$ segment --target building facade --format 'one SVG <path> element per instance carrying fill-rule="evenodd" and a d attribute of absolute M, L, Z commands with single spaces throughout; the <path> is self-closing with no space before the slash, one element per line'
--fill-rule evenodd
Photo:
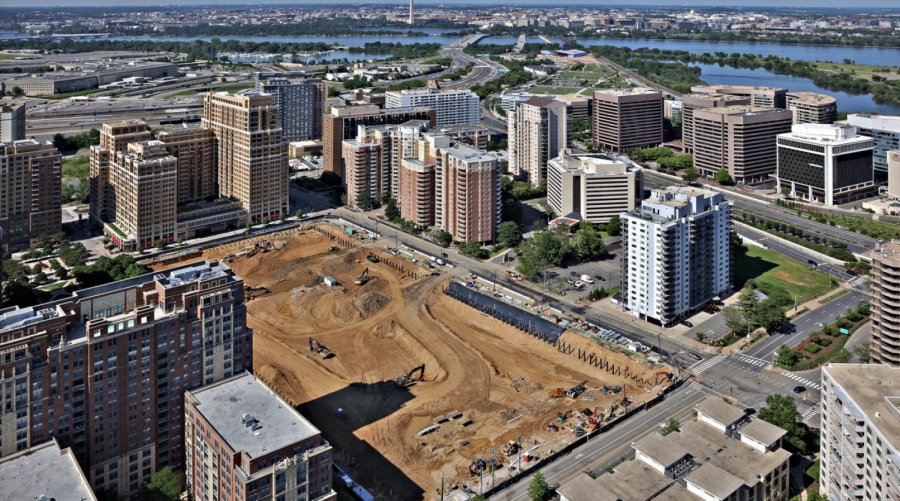
<path fill-rule="evenodd" d="M 699 109 L 712 108 L 720 108 L 734 106 L 745 106 L 751 104 L 751 99 L 747 97 L 728 95 L 693 93 L 691 94 L 686 94 L 682 96 L 682 142 L 685 153 L 693 153 L 694 149 L 694 111 Z"/>
<path fill-rule="evenodd" d="M 0 143 L 8 143 L 25 139 L 26 131 L 26 107 L 25 103 L 0 104 Z"/>
<path fill-rule="evenodd" d="M 0 426 L 4 430 L 0 456 L 4 457 L 54 439 L 63 447 L 70 447 L 95 491 L 109 489 L 123 496 L 133 494 L 159 469 L 169 465 L 179 468 L 185 462 L 183 391 L 214 383 L 252 368 L 252 331 L 247 328 L 243 281 L 221 262 L 200 262 L 74 292 L 72 296 L 29 308 L 7 308 L 0 313 L 0 384 L 16 391 L 0 393 Z"/>
<path fill-rule="evenodd" d="M 900 366 L 900 243 L 893 241 L 882 243 L 880 248 L 866 253 L 865 257 L 870 263 L 872 268 L 870 276 L 872 332 L 871 359 L 873 363 L 880 363 L 895 366 Z"/>
<path fill-rule="evenodd" d="M 169 154 L 177 159 L 177 203 L 181 205 L 217 197 L 217 151 L 216 137 L 212 129 L 196 126 L 184 126 L 157 133 L 155 139 L 162 143 Z"/>
<path fill-rule="evenodd" d="M 648 88 L 631 88 L 594 91 L 593 98 L 594 109 L 593 116 L 593 140 L 601 146 L 616 152 L 623 152 L 627 149 L 653 147 L 663 143 L 663 97 L 661 92 Z"/>
<path fill-rule="evenodd" d="M 576 214 L 575 219 L 602 224 L 608 223 L 611 217 L 634 210 L 643 198 L 643 171 L 627 160 L 599 154 L 591 155 L 563 155 L 549 161 L 547 172 L 547 202 L 557 215 L 569 217 Z"/>
<path fill-rule="evenodd" d="M 0 143 L 0 184 L 3 188 L 0 192 L 0 227 L 2 231 L 0 238 L 4 250 L 13 251 L 28 248 L 41 234 L 52 235 L 62 230 L 61 217 L 61 155 L 51 142 L 25 139 L 6 143 Z"/>
<path fill-rule="evenodd" d="M 752 106 L 771 108 L 785 109 L 787 105 L 787 89 L 763 86 L 711 85 L 713 86 L 698 86 L 690 88 L 692 93 L 728 95 L 750 98 Z"/>
<path fill-rule="evenodd" d="M 823 94 L 811 92 L 788 92 L 786 95 L 786 107 L 794 113 L 794 124 L 833 124 L 837 118 L 837 107 L 835 98 Z"/>
<path fill-rule="evenodd" d="M 521 177 L 536 185 L 542 180 L 546 179 L 547 162 L 558 155 L 566 147 L 568 123 L 565 103 L 546 97 L 531 97 L 508 115 L 509 170 L 514 176 Z"/>
<path fill-rule="evenodd" d="M 103 124 L 100 131 L 100 144 L 91 146 L 90 151 L 90 174 L 91 192 L 89 210 L 90 218 L 97 224 L 102 224 L 109 221 L 110 214 L 113 209 L 114 198 L 110 183 L 110 160 L 119 152 L 126 151 L 128 143 L 151 140 L 152 135 L 146 123 L 139 120 L 127 120 L 123 121 Z"/>
<path fill-rule="evenodd" d="M 900 440 L 900 404 L 893 382 L 900 384 L 900 369 L 883 364 L 832 364 L 822 367 L 822 389 L 820 423 L 820 440 L 821 446 L 819 491 L 826 498 L 852 501 L 897 499 L 900 494 L 900 456 L 897 445 Z"/>
<path fill-rule="evenodd" d="M 412 222 L 420 228 L 426 228 L 435 224 L 435 163 L 412 158 L 405 158 L 400 161 L 398 189 L 401 201 L 401 217 Z"/>
<path fill-rule="evenodd" d="M 813 124 L 793 125 L 791 133 L 777 135 L 777 191 L 788 188 L 793 196 L 830 205 L 840 204 L 868 197 L 875 189 L 872 161 L 873 143 L 871 138 L 858 135 L 854 127 L 845 125 Z"/>
<path fill-rule="evenodd" d="M 232 198 L 241 202 L 250 220 L 257 222 L 267 219 L 274 219 L 289 212 L 289 176 L 287 144 L 284 140 L 279 123 L 279 109 L 274 103 L 273 96 L 253 91 L 243 91 L 236 94 L 224 92 L 206 94 L 204 106 L 203 126 L 212 130 L 216 137 L 218 156 L 218 190 L 221 197 Z"/>
<path fill-rule="evenodd" d="M 323 133 L 322 129 L 323 119 L 327 106 L 328 94 L 327 84 L 322 79 L 309 79 L 305 77 L 305 73 L 299 72 L 264 73 L 256 72 L 256 90 L 273 96 L 274 103 L 279 109 L 279 124 L 283 132 L 284 141 L 291 142 L 321 139 Z"/>
<path fill-rule="evenodd" d="M 385 108 L 427 107 L 436 110 L 436 120 L 435 125 L 439 126 L 448 125 L 478 125 L 480 121 L 480 100 L 474 92 L 466 90 L 410 89 L 411 90 L 389 91 L 385 93 Z"/>
<path fill-rule="evenodd" d="M 449 142 L 449 137 L 445 136 L 448 144 L 440 146 L 436 156 L 435 175 L 435 223 L 454 236 L 452 240 L 462 242 L 493 242 L 497 237 L 501 211 L 500 166 L 496 155 L 475 149 L 465 144 Z"/>
<path fill-rule="evenodd" d="M 877 176 L 882 177 L 886 176 L 888 171 L 887 156 L 887 151 L 900 149 L 900 117 L 895 116 L 865 115 L 852 114 L 848 115 L 847 124 L 856 127 L 859 134 L 870 137 L 874 140 L 873 165 Z"/>
<path fill-rule="evenodd" d="M 713 177 L 719 169 L 727 169 L 733 181 L 739 184 L 751 183 L 765 180 L 775 171 L 777 163 L 776 135 L 790 132 L 793 119 L 793 113 L 787 110 L 752 106 L 729 106 L 731 107 L 695 109 L 693 113 L 693 144 L 694 165 L 700 174 L 707 177 Z"/>
<path fill-rule="evenodd" d="M 196 501 L 276 500 L 281 501 L 328 501 L 337 498 L 331 487 L 332 473 L 332 448 L 315 427 L 272 389 L 249 372 L 243 372 L 229 379 L 186 392 L 184 396 L 184 410 L 187 490 Z"/>
<path fill-rule="evenodd" d="M 688 314 L 702 308 L 717 296 L 723 296 L 733 288 L 733 267 L 730 236 L 731 224 L 731 206 L 720 193 L 692 187 L 669 187 L 651 191 L 651 197 L 641 202 L 641 207 L 622 215 L 622 301 L 632 316 L 668 327 Z"/>

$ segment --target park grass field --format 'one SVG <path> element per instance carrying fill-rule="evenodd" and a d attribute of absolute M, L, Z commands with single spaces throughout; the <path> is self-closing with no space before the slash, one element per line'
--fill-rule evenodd
<path fill-rule="evenodd" d="M 820 296 L 832 290 L 830 276 L 822 272 L 810 268 L 783 255 L 773 251 L 754 246 L 748 246 L 746 254 L 742 256 L 738 256 L 735 263 L 735 285 L 737 289 L 743 288 L 749 279 L 753 279 L 758 283 L 767 283 L 783 289 L 792 296 L 797 296 L 798 302 L 802 302 L 813 297 Z"/>

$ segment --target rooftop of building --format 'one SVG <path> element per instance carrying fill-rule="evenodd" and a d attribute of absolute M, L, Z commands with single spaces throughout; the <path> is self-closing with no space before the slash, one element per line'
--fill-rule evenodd
<path fill-rule="evenodd" d="M 897 396 L 900 385 L 900 367 L 893 367 L 881 364 L 829 364 L 823 368 L 823 372 L 832 377 L 846 398 L 840 398 L 847 406 L 847 397 L 872 425 L 877 428 L 887 441 L 892 444 L 900 444 L 900 421 L 889 408 L 886 398 Z M 830 391 L 836 393 L 837 388 L 832 387 Z M 899 245 L 893 242 L 893 246 Z"/>
<path fill-rule="evenodd" d="M 601 485 L 594 479 L 586 475 L 576 475 L 573 480 L 562 485 L 557 489 L 557 493 L 566 498 L 581 501 L 619 501 L 618 497 Z"/>
<path fill-rule="evenodd" d="M 853 126 L 845 124 L 794 124 L 790 133 L 779 134 L 779 137 L 791 139 L 809 143 L 814 143 L 836 145 L 843 145 L 857 143 L 871 143 L 872 139 L 867 136 L 862 136 L 857 133 L 857 128 Z"/>
<path fill-rule="evenodd" d="M 802 103 L 820 105 L 832 104 L 836 102 L 835 98 L 829 95 L 806 91 L 799 91 L 797 92 L 789 92 L 786 94 L 788 98 Z"/>
<path fill-rule="evenodd" d="M 786 434 L 785 430 L 760 419 L 755 419 L 740 429 L 740 433 L 767 446 L 775 443 Z"/>
<path fill-rule="evenodd" d="M 677 462 L 688 455 L 688 451 L 683 448 L 679 445 L 669 440 L 658 432 L 653 432 L 640 440 L 632 444 L 633 448 L 656 461 L 664 467 L 668 467 Z"/>
<path fill-rule="evenodd" d="M 595 154 L 573 155 L 564 154 L 548 161 L 548 167 L 552 167 L 556 169 L 569 172 L 574 171 L 580 171 L 586 175 L 611 175 L 631 173 L 642 170 L 628 159 L 618 157 L 614 157 L 602 154 Z"/>
<path fill-rule="evenodd" d="M 537 95 L 533 95 L 527 100 L 522 104 L 527 105 L 538 107 L 546 107 L 556 103 L 562 104 L 561 102 L 549 97 Z"/>
<path fill-rule="evenodd" d="M 683 98 L 686 97 L 722 102 L 727 101 L 739 101 L 749 99 L 741 96 L 726 94 L 720 94 L 700 92 L 691 92 L 693 93 L 683 96 Z"/>
<path fill-rule="evenodd" d="M 103 125 L 113 128 L 124 127 L 139 126 L 143 125 L 144 126 L 148 125 L 144 121 L 137 119 L 128 119 L 124 120 L 104 123 Z"/>
<path fill-rule="evenodd" d="M 454 157 L 462 160 L 468 163 L 497 162 L 498 158 L 495 154 L 476 149 L 464 144 L 455 142 L 446 147 L 441 147 L 441 151 L 446 153 Z"/>
<path fill-rule="evenodd" d="M 849 114 L 846 121 L 851 125 L 868 128 L 885 130 L 900 133 L 900 116 L 873 115 L 861 114 Z"/>
<path fill-rule="evenodd" d="M 557 95 L 555 99 L 561 101 L 571 104 L 577 102 L 581 103 L 582 102 L 586 103 L 592 100 L 592 96 L 587 96 L 576 94 L 565 94 L 563 95 Z"/>
<path fill-rule="evenodd" d="M 706 400 L 695 406 L 695 410 L 726 426 L 732 424 L 746 416 L 744 412 L 730 404 L 720 399 L 715 399 L 711 398 Z"/>
<path fill-rule="evenodd" d="M 472 133 L 478 133 L 491 134 L 491 130 L 481 125 L 463 124 L 451 125 L 437 126 L 423 132 L 424 135 L 448 135 Z M 423 122 L 426 126 L 428 121 L 410 121 L 413 122 Z"/>
<path fill-rule="evenodd" d="M 0 501 L 24 501 L 41 499 L 42 495 L 55 500 L 97 501 L 70 449 L 60 450 L 55 440 L 43 444 L 0 459 L 0 483 L 3 487 L 0 491 Z"/>
<path fill-rule="evenodd" d="M 672 480 L 661 474 L 645 462 L 638 460 L 633 460 L 614 467 L 614 474 L 598 476 L 596 483 L 604 488 L 621 501 L 645 501 L 655 495 L 654 501 L 701 501 L 699 497 L 682 488 L 670 487 Z M 584 501 L 579 498 L 572 501 Z"/>
<path fill-rule="evenodd" d="M 15 111 L 22 109 L 25 105 L 25 103 L 4 103 L 0 105 L 0 111 L 6 112 Z"/>
<path fill-rule="evenodd" d="M 731 106 L 715 108 L 706 108 L 700 111 L 709 113 L 733 116 L 749 116 L 765 114 L 790 113 L 786 110 L 782 109 L 748 105 L 741 105 L 739 106 Z"/>
<path fill-rule="evenodd" d="M 387 91 L 385 95 L 398 95 L 402 96 L 409 95 L 419 95 L 442 94 L 469 94 L 474 95 L 474 93 L 468 89 L 447 89 L 425 88 L 421 88 L 417 89 L 407 89 L 391 91 Z"/>
<path fill-rule="evenodd" d="M 335 117 L 378 115 L 394 114 L 432 111 L 432 108 L 424 106 L 403 107 L 393 108 L 380 108 L 375 104 L 367 104 L 365 105 L 331 105 L 328 114 Z"/>
<path fill-rule="evenodd" d="M 37 146 L 41 146 L 52 147 L 53 143 L 50 141 L 42 141 L 31 138 L 7 142 L 0 142 L 0 148 L 16 148 Z"/>
<path fill-rule="evenodd" d="M 616 96 L 645 95 L 652 95 L 656 94 L 661 95 L 661 92 L 655 89 L 644 87 L 634 87 L 632 88 L 613 89 L 595 90 L 593 94 L 602 94 Z"/>
<path fill-rule="evenodd" d="M 738 91 L 750 91 L 765 92 L 772 91 L 777 92 L 786 91 L 788 89 L 768 86 L 748 85 L 727 85 L 722 84 L 718 85 L 696 86 L 691 88 L 692 92 L 703 92 L 710 91 L 714 93 L 731 90 Z"/>
<path fill-rule="evenodd" d="M 686 481 L 691 483 L 720 499 L 725 499 L 744 484 L 742 480 L 710 463 L 705 463 L 685 477 Z"/>
<path fill-rule="evenodd" d="M 310 438 L 320 434 L 319 430 L 264 383 L 248 371 L 234 377 L 189 392 L 190 397 L 197 402 L 194 407 L 236 453 L 241 451 L 255 458 L 270 452 Z"/>

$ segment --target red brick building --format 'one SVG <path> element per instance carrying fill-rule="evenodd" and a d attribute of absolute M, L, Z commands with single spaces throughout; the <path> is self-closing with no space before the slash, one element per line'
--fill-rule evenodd
<path fill-rule="evenodd" d="M 185 448 L 190 451 L 185 465 L 188 489 L 195 501 L 330 501 L 336 499 L 336 494 L 331 488 L 332 467 L 331 448 L 314 426 L 263 382 L 247 371 L 235 377 L 185 393 Z"/>

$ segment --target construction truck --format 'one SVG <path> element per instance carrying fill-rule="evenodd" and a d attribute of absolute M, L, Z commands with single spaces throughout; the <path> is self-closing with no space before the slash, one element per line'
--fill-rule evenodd
<path fill-rule="evenodd" d="M 330 246 L 328 250 L 331 252 L 333 252 L 339 250 L 339 247 L 333 245 L 331 246 Z"/>
<path fill-rule="evenodd" d="M 423 364 L 414 368 L 410 371 L 404 376 L 398 377 L 394 382 L 400 387 L 405 387 L 409 386 L 413 384 L 417 381 L 423 380 L 424 376 L 425 364 Z"/>
<path fill-rule="evenodd" d="M 560 398 L 564 396 L 565 396 L 565 389 L 563 388 L 555 388 L 550 390 L 549 389 L 549 394 L 550 398 Z"/>
<path fill-rule="evenodd" d="M 505 276 L 510 279 L 516 281 L 521 281 L 522 277 L 517 273 L 513 271 L 505 271 Z"/>
<path fill-rule="evenodd" d="M 519 451 L 519 446 L 516 442 L 511 440 L 503 447 L 502 452 L 507 456 L 511 456 L 515 454 Z"/>
<path fill-rule="evenodd" d="M 378 263 L 380 261 L 379 257 L 375 254 L 373 253 L 369 253 L 367 256 L 367 258 L 370 262 L 374 263 Z"/>
<path fill-rule="evenodd" d="M 369 281 L 372 277 L 368 274 L 369 267 L 366 267 L 360 276 L 356 278 L 355 283 L 357 285 L 363 285 Z"/>
<path fill-rule="evenodd" d="M 316 340 L 310 337 L 309 340 L 310 350 L 320 355 L 323 359 L 327 359 L 334 356 L 334 353 L 330 349 L 326 347 Z"/>
<path fill-rule="evenodd" d="M 546 427 L 547 431 L 559 432 L 559 427 L 553 422 L 549 422 Z"/>
<path fill-rule="evenodd" d="M 573 387 L 566 391 L 566 396 L 574 399 L 578 397 L 582 393 L 586 390 L 585 385 L 587 381 L 584 381 L 578 385 Z"/>

